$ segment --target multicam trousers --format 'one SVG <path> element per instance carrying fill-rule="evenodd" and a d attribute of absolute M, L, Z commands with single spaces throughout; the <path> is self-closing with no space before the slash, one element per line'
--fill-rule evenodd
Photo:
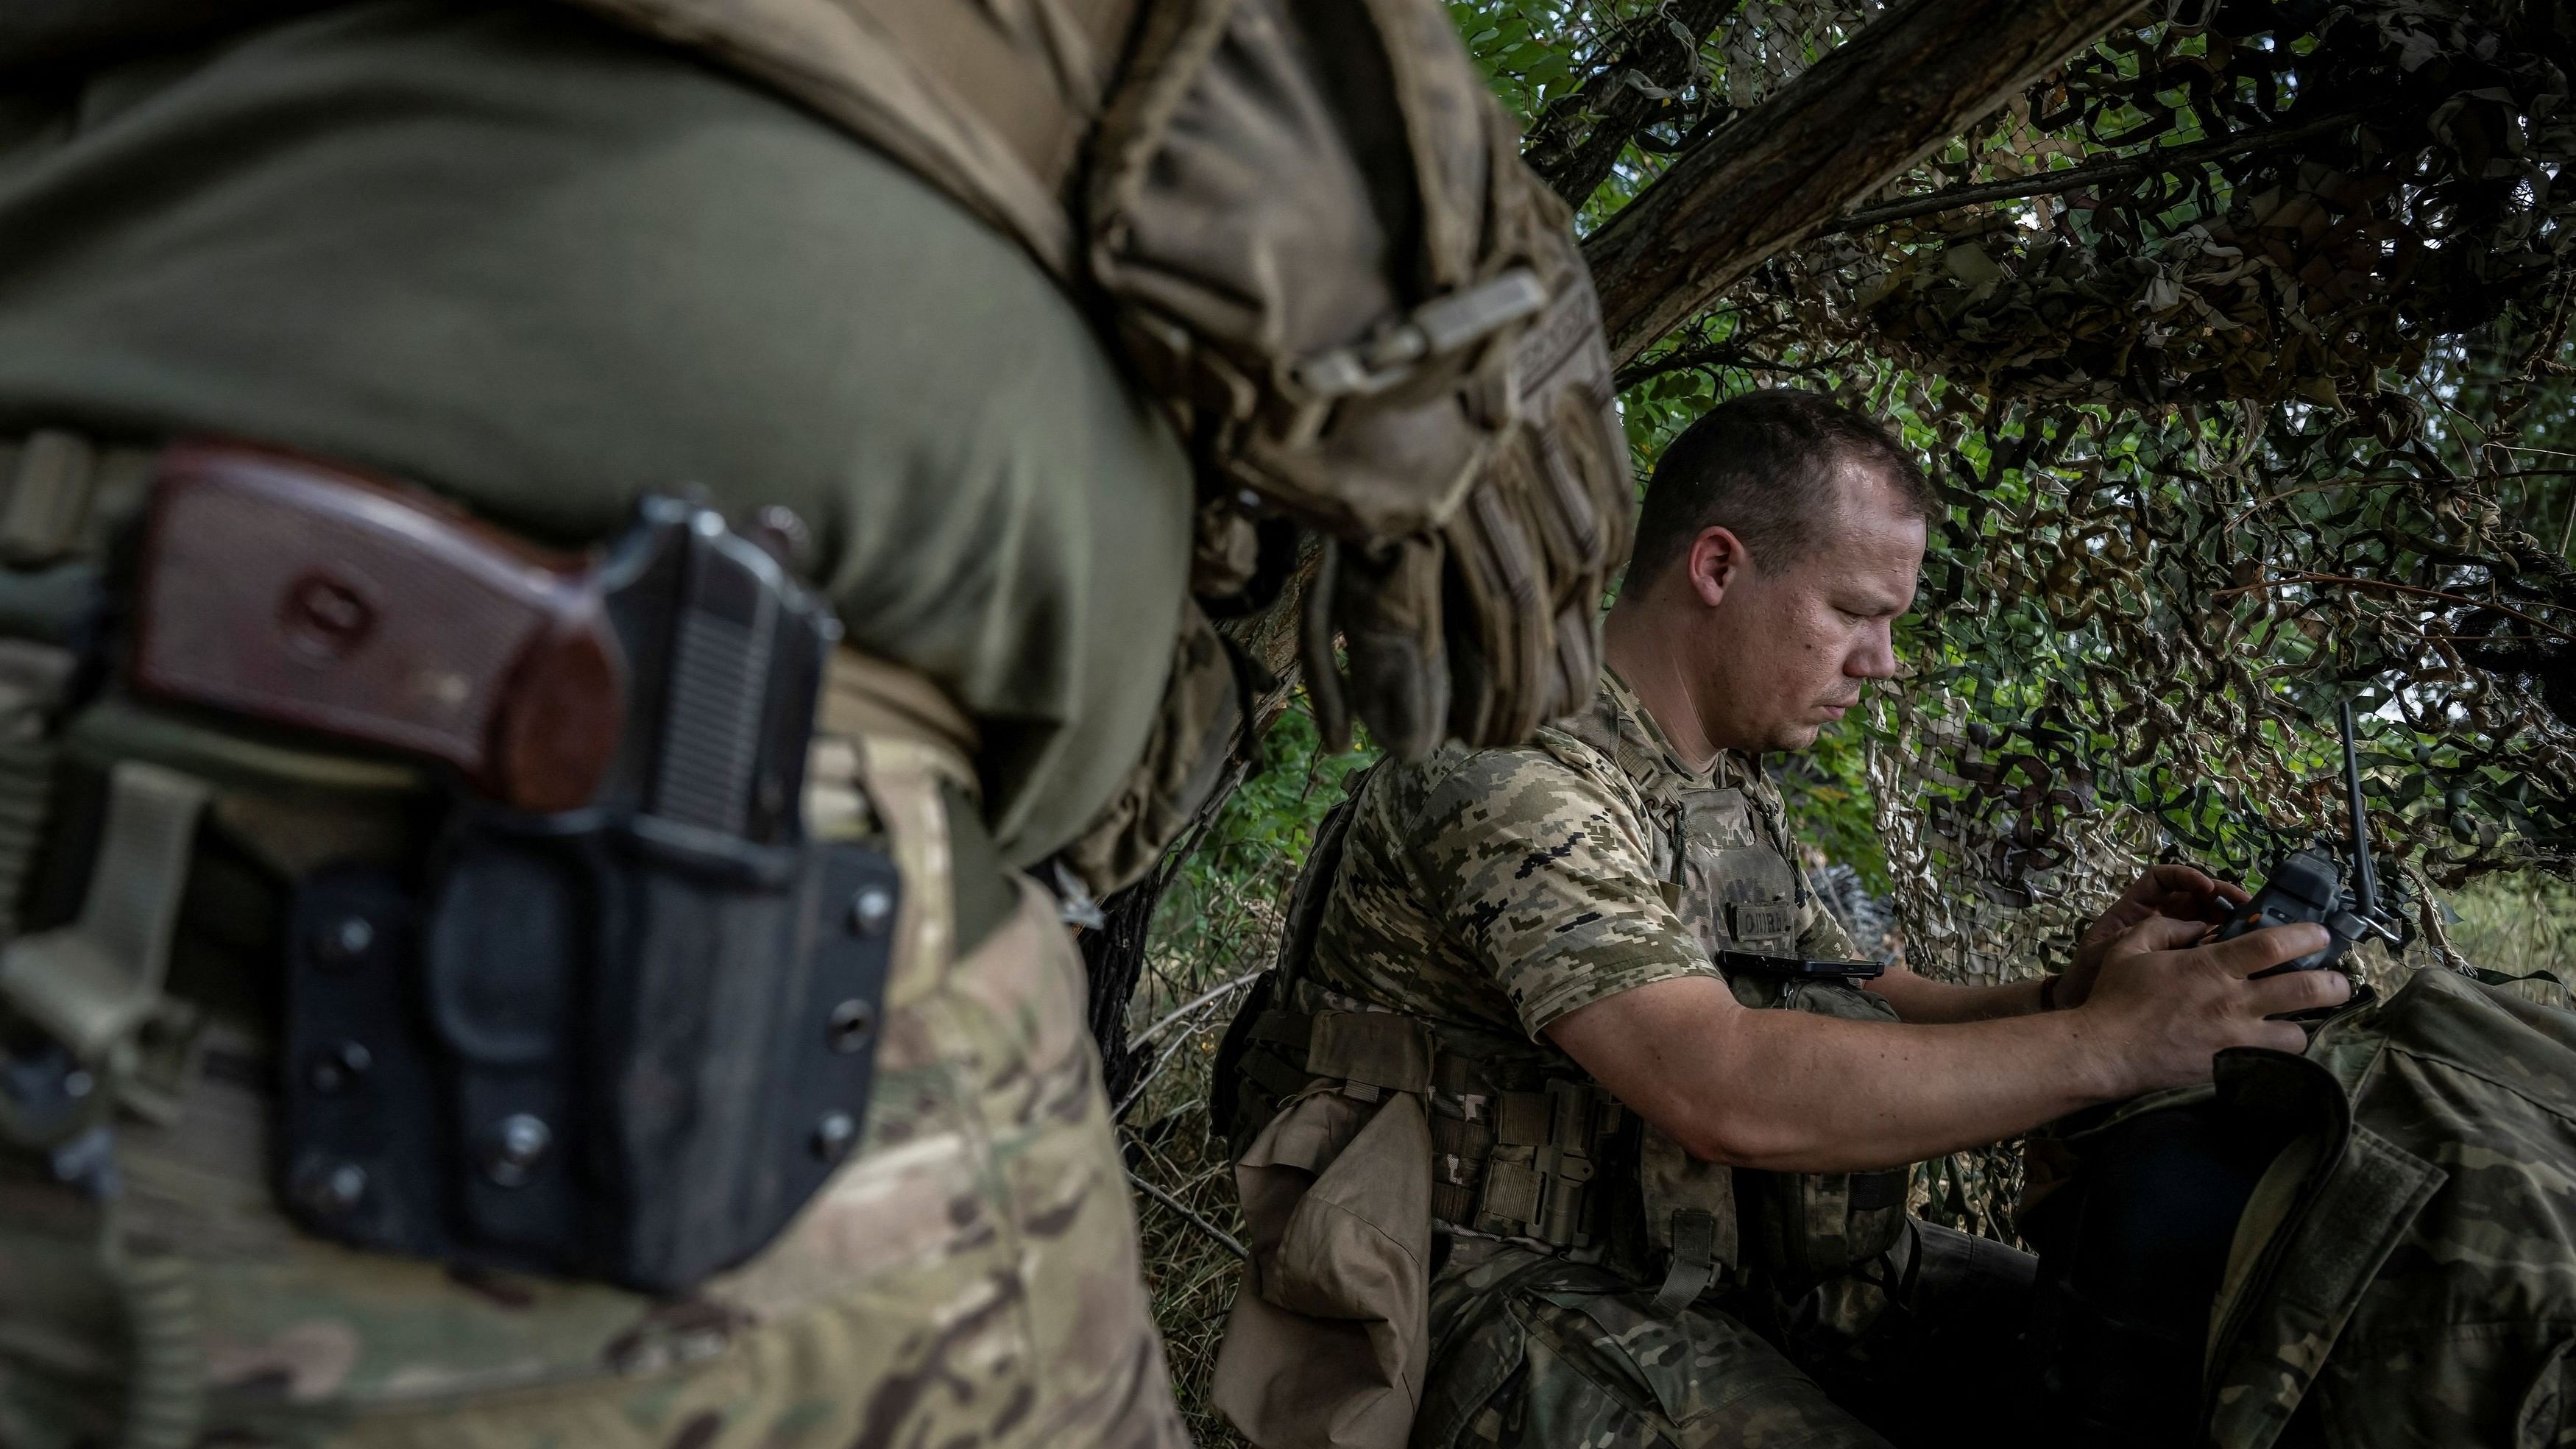
<path fill-rule="evenodd" d="M 1463 1242 L 1433 1287 L 1431 1371 L 1412 1442 L 1419 1449 L 1539 1449 L 1655 1446 L 1659 1449 L 1909 1449 L 1950 1444 L 2011 1445 L 2021 1438 L 2018 1342 L 2033 1278 L 2033 1259 L 1999 1244 L 1910 1219 L 1905 1239 L 1868 1269 L 1785 1299 L 1751 1293 L 1713 1294 L 1678 1314 L 1660 1315 L 1649 1304 L 1654 1293 L 1607 1271 L 1519 1249 Z"/>
<path fill-rule="evenodd" d="M 0 1177 L 0 1447 L 58 1449 L 119 1443 L 139 1336 L 188 1359 L 192 1402 L 136 1405 L 170 1432 L 123 1442 L 264 1449 L 905 1449 L 928 1446 L 1164 1447 L 1186 1445 L 1143 1287 L 1133 1216 L 1084 1015 L 1081 965 L 1047 895 L 1023 879 L 1014 911 L 961 958 L 942 910 L 902 924 L 916 959 L 898 960 L 865 1147 L 765 1252 L 672 1301 L 603 1286 L 466 1270 L 351 1251 L 295 1231 L 267 1189 L 268 1074 L 254 1042 L 218 1041 L 177 1125 L 124 1132 L 124 1244 L 155 1273 L 157 1331 L 138 1336 L 99 1261 L 97 1215 L 47 1183 Z M 945 878 L 949 844 L 926 809 L 896 838 L 906 882 Z M 944 903 L 945 891 L 917 890 L 907 903 Z"/>

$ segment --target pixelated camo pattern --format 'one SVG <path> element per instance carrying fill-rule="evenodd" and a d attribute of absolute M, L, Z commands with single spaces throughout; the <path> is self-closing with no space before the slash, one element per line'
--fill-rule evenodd
<path fill-rule="evenodd" d="M 1306 984 L 1336 998 L 1475 1028 L 1531 1035 L 1575 1009 L 1662 979 L 1715 973 L 1709 952 L 1730 946 L 1782 955 L 1850 956 L 1851 945 L 1796 872 L 1779 792 L 1746 757 L 1722 756 L 1711 773 L 1687 770 L 1627 687 L 1608 674 L 1589 710 L 1542 730 L 1530 746 L 1472 752 L 1451 748 L 1418 765 L 1376 770 L 1357 804 L 1339 876 L 1320 924 Z M 1666 903 L 1680 848 L 1680 907 Z"/>
<path fill-rule="evenodd" d="M 1796 869 L 1779 794 L 1749 758 L 1723 756 L 1708 773 L 1687 770 L 1632 693 L 1607 675 L 1590 708 L 1516 749 L 1444 752 L 1419 765 L 1381 767 L 1360 795 L 1305 977 L 1306 1004 L 1387 1008 L 1487 1031 L 1538 1033 L 1571 1010 L 1656 981 L 1716 973 L 1710 953 L 1723 948 L 1847 958 L 1852 946 Z M 1742 1322 L 1707 1303 L 1676 1315 L 1650 1311 L 1651 1292 L 1603 1268 L 1511 1251 L 1485 1265 L 1455 1263 L 1433 1282 L 1434 1364 L 1415 1444 L 1449 1446 L 1881 1446 L 1885 1444 Z M 1853 1338 L 1876 1314 L 1854 1308 Z"/>

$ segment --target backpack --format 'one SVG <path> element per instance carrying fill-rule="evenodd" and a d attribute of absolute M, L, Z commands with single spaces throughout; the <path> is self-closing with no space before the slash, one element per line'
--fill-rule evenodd
<path fill-rule="evenodd" d="M 2188 1431 L 2197 1442 L 2240 1449 L 2286 1444 L 2556 1446 L 2576 1435 L 2576 1014 L 2535 1004 L 2493 982 L 2435 967 L 2417 972 L 2388 998 L 2352 1005 L 2322 1025 L 2304 1056 L 2246 1048 L 2220 1054 L 2213 1086 L 2140 1099 L 2099 1122 L 2035 1140 L 2023 1231 L 2042 1247 L 2042 1277 L 2101 1284 L 2100 1264 L 2085 1262 L 2080 1221 L 2119 1218 L 2095 1197 L 2117 1191 L 2129 1166 L 2188 1117 L 2207 1148 L 2184 1154 L 2232 1182 L 2233 1231 L 2221 1228 L 2207 1259 L 2216 1288 L 2197 1356 L 2201 1388 Z M 2078 1307 L 2118 1318 L 2116 1303 Z"/>
<path fill-rule="evenodd" d="M 1393 754 L 1418 758 L 1449 736 L 1477 745 L 1512 743 L 1588 698 L 1598 665 L 1598 606 L 1610 569 L 1624 558 L 1633 498 L 1597 300 L 1570 231 L 1571 212 L 1517 160 L 1517 127 L 1489 93 L 1439 0 L 577 0 L 589 10 L 703 53 L 798 100 L 894 157 L 1008 234 L 1103 315 L 1108 331 L 1198 462 L 1208 557 L 1239 557 L 1254 546 L 1254 516 L 1278 511 L 1329 536 L 1302 632 L 1309 679 L 1329 739 L 1344 739 L 1353 712 Z"/>

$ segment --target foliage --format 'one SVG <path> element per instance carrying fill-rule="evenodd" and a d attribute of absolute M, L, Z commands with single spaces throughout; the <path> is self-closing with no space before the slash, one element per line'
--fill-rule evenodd
<path fill-rule="evenodd" d="M 2192 856 L 2249 877 L 2273 851 L 2340 824 L 2340 803 L 2318 723 L 2341 694 L 2366 708 L 2374 834 L 2437 944 L 2431 892 L 2506 867 L 2567 869 L 2576 841 L 2576 682 L 2568 678 L 2576 580 L 2501 504 L 2533 468 L 2525 421 L 2564 427 L 2563 343 L 2573 196 L 2552 185 L 2576 138 L 2557 12 L 2344 6 L 2309 24 L 2288 7 L 2224 6 L 2206 28 L 2167 23 L 2109 41 L 1925 177 L 1955 186 L 2070 162 L 2047 195 L 1847 235 L 1774 266 L 1768 280 L 1810 334 L 1878 353 L 1880 383 L 1931 436 L 1947 502 L 1916 623 L 1918 672 L 1886 719 L 1927 805 L 1907 916 L 1931 928 L 1965 884 L 2010 907 L 2099 896 L 2117 872 L 2091 871 L 2069 821 L 2123 806 L 2151 820 L 2134 853 Z M 2077 186 L 2139 141 L 2157 137 L 2191 164 Z M 1963 926 L 1943 964 L 1974 971 L 1994 964 Z"/>
<path fill-rule="evenodd" d="M 1878 0 L 1599 0 L 1449 0 L 1453 15 L 1500 97 L 1528 124 L 1527 160 L 1579 210 L 1579 226 L 1587 230 L 1623 205 L 1674 156 L 1739 118 L 1886 6 Z"/>
<path fill-rule="evenodd" d="M 1314 719 L 1299 698 L 1265 737 L 1271 764 L 1231 795 L 1191 852 L 1155 915 L 1140 989 L 1129 1007 L 1135 1045 L 1152 1053 L 1147 1077 L 1119 1105 L 1131 1170 L 1150 1187 L 1139 1204 L 1148 1276 L 1180 1396 L 1195 1441 L 1206 1446 L 1239 1442 L 1205 1406 L 1205 1391 L 1222 1325 L 1236 1285 L 1238 1258 L 1219 1233 L 1239 1238 L 1241 1227 L 1230 1175 L 1206 1120 L 1216 1044 L 1251 977 L 1275 959 L 1282 907 L 1322 819 L 1376 754 L 1366 746 L 1337 755 L 1323 752 Z"/>

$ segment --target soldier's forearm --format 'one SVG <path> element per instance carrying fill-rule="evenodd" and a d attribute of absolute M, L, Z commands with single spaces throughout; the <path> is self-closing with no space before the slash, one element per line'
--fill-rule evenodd
<path fill-rule="evenodd" d="M 1892 967 L 1881 977 L 1864 983 L 1865 988 L 1885 998 L 1906 1022 L 1919 1024 L 1972 1022 L 2032 1014 L 2042 1010 L 2039 981 L 2034 979 L 1987 986 L 1969 986 L 1932 980 L 1900 967 Z"/>
<path fill-rule="evenodd" d="M 1574 1012 L 1548 1028 L 1548 1035 L 1629 1106 L 1704 1160 L 1783 1171 L 1872 1170 L 2008 1138 L 2079 1107 L 2116 1098 L 2132 1088 L 2107 1066 L 2088 1022 L 2071 1013 L 2031 1014 L 1937 1025 L 1845 1020 L 1805 1012 L 1745 1010 L 1713 979 L 1687 978 L 1648 985 Z"/>

